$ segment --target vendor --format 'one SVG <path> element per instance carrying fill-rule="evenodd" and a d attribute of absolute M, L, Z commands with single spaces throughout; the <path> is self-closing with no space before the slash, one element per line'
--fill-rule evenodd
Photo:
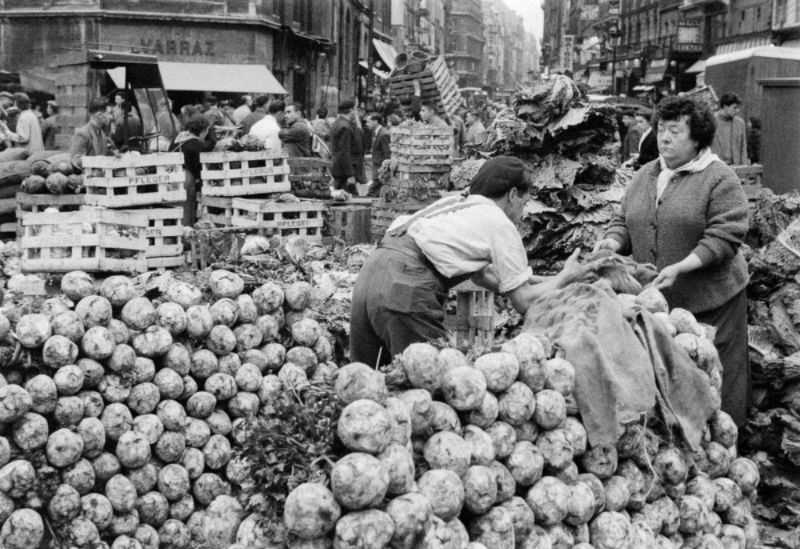
<path fill-rule="evenodd" d="M 665 295 L 671 308 L 680 307 L 691 311 L 698 320 L 716 328 L 715 343 L 723 366 L 722 407 L 741 426 L 745 422 L 751 391 L 747 336 L 747 303 L 745 289 L 748 282 L 747 264 L 740 247 L 748 229 L 748 203 L 741 184 L 735 173 L 709 149 L 715 134 L 714 116 L 706 106 L 685 97 L 665 98 L 658 106 L 657 123 L 658 158 L 644 165 L 635 175 L 626 192 L 620 212 L 596 248 L 632 254 L 637 262 L 655 264 L 660 272 L 654 283 Z"/>
<path fill-rule="evenodd" d="M 523 161 L 512 157 L 497 157 L 486 162 L 473 179 L 467 196 L 461 195 L 441 199 L 416 214 L 398 218 L 390 227 L 381 243 L 368 259 L 359 274 L 353 293 L 350 344 L 351 360 L 373 365 L 388 363 L 411 343 L 429 341 L 444 336 L 444 304 L 449 289 L 467 279 L 494 292 L 508 296 L 516 310 L 524 314 L 532 301 L 568 282 L 577 269 L 576 252 L 559 275 L 534 285 L 524 245 L 515 225 L 529 197 L 529 182 Z"/>
<path fill-rule="evenodd" d="M 101 99 L 94 99 L 89 106 L 89 122 L 83 126 L 76 128 L 70 144 L 70 157 L 74 166 L 81 168 L 83 156 L 103 156 L 113 154 L 115 149 L 108 132 L 111 120 L 111 115 L 107 113 L 106 102 Z"/>

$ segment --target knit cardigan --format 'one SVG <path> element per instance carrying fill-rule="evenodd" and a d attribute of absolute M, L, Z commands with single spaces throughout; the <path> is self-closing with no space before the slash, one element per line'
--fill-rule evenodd
<path fill-rule="evenodd" d="M 626 191 L 620 209 L 614 217 L 605 235 L 621 243 L 620 253 L 630 253 L 637 262 L 653 264 L 660 270 L 667 266 L 681 261 L 693 252 L 701 259 L 702 267 L 692 272 L 679 275 L 673 286 L 663 292 L 671 307 L 681 307 L 695 313 L 711 310 L 721 306 L 744 289 L 748 281 L 747 265 L 740 248 L 748 230 L 748 208 L 746 195 L 736 174 L 721 161 L 714 161 L 705 169 L 697 173 L 679 172 L 673 177 L 657 203 L 657 178 L 660 171 L 659 159 L 643 166 L 635 175 Z"/>

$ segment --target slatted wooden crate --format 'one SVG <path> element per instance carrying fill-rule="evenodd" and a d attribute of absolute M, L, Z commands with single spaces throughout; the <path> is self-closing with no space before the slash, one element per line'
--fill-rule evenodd
<path fill-rule="evenodd" d="M 452 165 L 452 156 L 454 141 L 452 130 L 448 128 L 432 127 L 414 123 L 399 126 L 392 129 L 391 138 L 392 159 L 396 162 L 398 174 L 442 174 L 449 173 Z"/>
<path fill-rule="evenodd" d="M 389 84 L 391 95 L 395 97 L 410 96 L 414 94 L 414 80 L 418 81 L 420 85 L 421 100 L 435 102 L 440 111 L 445 113 L 449 116 L 454 116 L 463 103 L 456 81 L 448 69 L 444 58 L 440 57 L 430 59 L 426 62 L 418 60 L 411 61 L 408 69 L 397 71 L 391 76 Z M 420 63 L 425 65 L 419 70 L 410 70 L 411 65 L 416 65 Z"/>
<path fill-rule="evenodd" d="M 102 156 L 83 156 L 84 182 L 86 190 L 86 204 L 114 208 L 124 208 L 149 205 L 182 202 L 186 199 L 183 153 L 160 153 L 136 156 L 126 155 L 119 158 Z"/>
<path fill-rule="evenodd" d="M 183 208 L 179 207 L 172 208 L 150 208 L 138 210 L 118 210 L 124 212 L 141 213 L 145 215 L 148 224 L 145 234 L 147 245 L 145 256 L 147 260 L 148 268 L 173 267 L 185 264 L 183 236 Z"/>
<path fill-rule="evenodd" d="M 79 211 L 52 213 L 27 213 L 22 218 L 23 232 L 19 240 L 22 253 L 21 266 L 24 272 L 65 272 L 76 270 L 99 272 L 143 272 L 147 270 L 146 256 L 147 242 L 145 234 L 148 224 L 146 215 L 141 212 L 126 212 L 88 207 Z"/>
<path fill-rule="evenodd" d="M 226 197 L 208 196 L 202 195 L 200 202 L 200 218 L 207 220 L 220 227 L 226 227 L 231 226 L 231 222 L 233 214 L 232 197 Z"/>
<path fill-rule="evenodd" d="M 354 244 L 371 242 L 371 206 L 367 204 L 329 203 L 327 231 L 330 236 L 344 240 L 348 244 Z"/>
<path fill-rule="evenodd" d="M 60 195 L 46 194 L 33 194 L 18 192 L 15 199 L 17 216 L 20 220 L 25 213 L 38 213 L 42 212 L 48 208 L 57 208 L 59 212 L 63 212 L 76 211 L 86 204 L 86 195 L 82 194 L 64 194 Z"/>
<path fill-rule="evenodd" d="M 297 157 L 288 159 L 290 171 L 289 179 L 291 184 L 291 193 L 298 197 L 303 198 L 330 199 L 331 195 L 330 189 L 332 176 L 330 174 L 331 162 L 320 158 Z"/>
<path fill-rule="evenodd" d="M 458 349 L 465 350 L 476 348 L 489 349 L 494 343 L 494 293 L 467 281 L 452 289 L 456 296 L 456 312 L 452 328 L 455 333 L 455 342 Z"/>
<path fill-rule="evenodd" d="M 371 236 L 374 241 L 380 241 L 396 218 L 402 215 L 411 215 L 431 204 L 434 200 L 426 201 L 388 202 L 383 201 L 373 204 L 371 210 Z"/>
<path fill-rule="evenodd" d="M 279 202 L 269 199 L 234 198 L 232 225 L 236 227 L 257 227 L 266 229 L 279 236 L 288 236 L 294 234 L 305 236 L 310 240 L 321 240 L 324 223 L 323 215 L 326 209 L 324 202 L 311 200 L 296 202 Z"/>
<path fill-rule="evenodd" d="M 200 160 L 202 165 L 201 178 L 203 182 L 203 196 L 224 196 L 231 197 L 290 192 L 292 188 L 289 178 L 290 168 L 285 155 L 267 151 L 244 151 L 242 152 L 219 152 L 201 153 Z"/>

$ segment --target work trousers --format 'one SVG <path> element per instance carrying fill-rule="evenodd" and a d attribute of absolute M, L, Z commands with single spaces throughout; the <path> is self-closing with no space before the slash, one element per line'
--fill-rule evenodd
<path fill-rule="evenodd" d="M 350 333 L 350 360 L 373 366 L 388 364 L 394 356 L 400 353 L 411 343 L 435 340 L 445 335 L 444 320 L 444 304 L 447 294 L 446 280 L 439 276 L 409 237 L 387 238 L 370 256 L 362 268 L 355 284 L 352 303 Z"/>
<path fill-rule="evenodd" d="M 748 349 L 747 301 L 746 290 L 742 291 L 718 308 L 695 314 L 698 321 L 716 327 L 715 343 L 723 369 L 723 376 L 721 396 L 723 410 L 731 416 L 738 426 L 742 426 L 746 423 L 748 409 L 751 403 L 752 385 Z"/>

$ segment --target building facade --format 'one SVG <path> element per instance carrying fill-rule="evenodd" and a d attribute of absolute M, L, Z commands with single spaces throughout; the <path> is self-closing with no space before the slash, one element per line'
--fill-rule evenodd
<path fill-rule="evenodd" d="M 480 0 L 450 0 L 446 17 L 446 61 L 461 87 L 483 86 L 484 29 L 483 8 Z"/>
<path fill-rule="evenodd" d="M 446 32 L 446 5 L 445 0 L 391 0 L 391 29 L 393 45 L 396 51 L 406 53 L 420 50 L 433 55 L 441 55 L 445 54 Z"/>
<path fill-rule="evenodd" d="M 158 60 L 189 65 L 199 63 L 220 65 L 243 64 L 265 66 L 285 88 L 290 99 L 311 107 L 323 105 L 334 106 L 344 97 L 368 97 L 373 79 L 370 64 L 388 70 L 382 59 L 390 57 L 380 45 L 392 43 L 391 0 L 143 0 L 1 0 L 0 5 L 0 69 L 20 74 L 20 79 L 55 86 L 51 75 L 63 56 L 96 49 L 154 55 Z M 75 117 L 86 117 L 79 109 L 99 90 L 74 90 Z M 71 105 L 62 105 L 62 112 L 69 116 Z M 218 89 L 195 90 L 215 93 Z"/>

